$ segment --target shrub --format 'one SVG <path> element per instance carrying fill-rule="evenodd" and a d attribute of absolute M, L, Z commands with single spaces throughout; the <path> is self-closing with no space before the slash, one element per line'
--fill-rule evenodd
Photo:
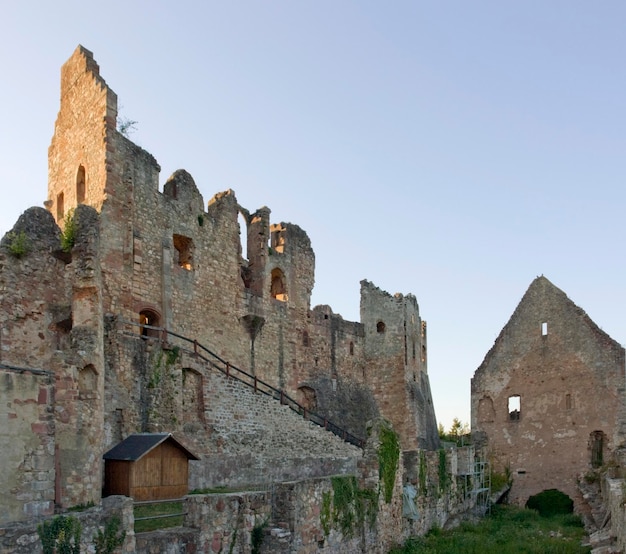
<path fill-rule="evenodd" d="M 30 248 L 29 241 L 25 231 L 21 231 L 18 233 L 12 232 L 8 234 L 8 247 L 10 252 L 14 257 L 19 258 L 23 257 L 29 252 Z"/>
<path fill-rule="evenodd" d="M 526 504 L 527 508 L 535 510 L 543 517 L 549 517 L 560 514 L 569 514 L 573 512 L 573 500 L 568 496 L 556 489 L 547 489 L 536 495 L 530 497 Z"/>
<path fill-rule="evenodd" d="M 45 521 L 38 526 L 37 530 L 42 544 L 43 554 L 80 554 L 80 540 L 82 529 L 80 521 L 72 516 L 58 516 L 49 521 Z"/>
<path fill-rule="evenodd" d="M 69 253 L 72 249 L 74 245 L 76 237 L 76 225 L 74 217 L 74 209 L 68 211 L 65 217 L 64 222 L 64 227 L 63 232 L 61 238 L 61 247 L 64 252 Z"/>

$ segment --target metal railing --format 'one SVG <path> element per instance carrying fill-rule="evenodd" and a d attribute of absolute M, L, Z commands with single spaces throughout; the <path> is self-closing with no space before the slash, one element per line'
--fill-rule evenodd
<path fill-rule="evenodd" d="M 364 448 L 365 440 L 355 436 L 324 417 L 308 409 L 286 394 L 284 390 L 278 389 L 232 364 L 204 346 L 197 341 L 184 336 L 162 327 L 158 327 L 126 320 L 117 320 L 121 324 L 139 328 L 140 332 L 123 331 L 123 334 L 157 342 L 164 346 L 172 344 L 171 340 L 173 336 L 187 345 L 191 345 L 191 348 L 182 347 L 184 351 L 205 362 L 208 366 L 221 372 L 228 378 L 234 379 L 253 389 L 255 393 L 259 393 L 273 398 L 313 423 L 331 432 L 345 441 L 360 448 Z"/>
<path fill-rule="evenodd" d="M 183 518 L 188 514 L 185 510 L 185 498 L 180 498 L 176 499 L 153 500 L 143 501 L 135 501 L 133 504 L 135 513 L 143 507 L 151 507 L 159 505 L 176 504 L 180 504 L 180 509 L 176 511 L 160 513 L 134 517 L 135 527 L 135 532 L 139 533 L 153 530 L 179 526 L 183 524 Z M 161 523 L 149 524 L 140 522 L 148 522 L 158 520 L 168 520 L 172 520 L 168 523 Z"/>

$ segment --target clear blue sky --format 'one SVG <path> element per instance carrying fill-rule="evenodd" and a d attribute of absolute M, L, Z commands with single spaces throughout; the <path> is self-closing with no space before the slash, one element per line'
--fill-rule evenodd
<path fill-rule="evenodd" d="M 365 278 L 391 293 L 414 293 L 429 327 L 429 372 L 438 419 L 448 428 L 453 417 L 470 420 L 470 379 L 532 280 L 543 273 L 618 342 L 625 343 L 626 270 L 624 217 L 626 164 L 626 3 L 615 1 L 345 1 L 186 1 L 31 2 L 3 1 L 0 13 L 0 187 L 0 233 L 8 232 L 23 210 L 46 200 L 47 151 L 59 105 L 59 69 L 79 43 L 93 51 L 106 81 L 117 92 L 122 115 L 139 122 L 132 139 L 153 154 L 162 166 L 162 183 L 178 167 L 189 170 L 207 201 L 217 192 L 233 188 L 241 204 L 251 210 L 268 205 L 274 221 L 299 223 L 311 237 L 317 263 L 313 304 L 329 304 L 347 320 L 359 320 L 359 281 Z"/>

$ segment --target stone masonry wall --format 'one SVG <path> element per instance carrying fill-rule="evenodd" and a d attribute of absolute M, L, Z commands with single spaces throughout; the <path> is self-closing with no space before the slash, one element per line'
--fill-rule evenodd
<path fill-rule="evenodd" d="M 4 523 L 53 514 L 54 509 L 55 489 L 55 434 L 53 373 L 39 370 L 21 370 L 11 369 L 0 365 L 0 377 L 3 385 L 0 389 L 0 431 L 3 447 L 0 451 L 0 465 L 3 469 L 0 476 L 0 489 L 3 493 L 2 509 L 0 515 L 0 523 Z"/>
<path fill-rule="evenodd" d="M 106 524 L 113 518 L 119 518 L 120 530 L 125 532 L 125 538 L 122 546 L 116 552 L 132 553 L 136 552 L 135 543 L 133 507 L 131 498 L 119 496 L 111 496 L 103 500 L 101 505 L 89 508 L 82 511 L 60 514 L 53 517 L 71 517 L 76 519 L 81 523 L 80 552 L 95 552 L 94 542 L 98 532 L 104 532 Z M 38 518 L 0 526 L 0 554 L 41 554 L 43 550 L 42 543 L 37 528 L 45 521 L 50 522 L 52 518 Z"/>
<path fill-rule="evenodd" d="M 152 323 L 200 340 L 226 359 L 295 396 L 323 393 L 311 386 L 316 381 L 334 380 L 351 391 L 355 382 L 371 389 L 379 404 L 403 405 L 411 417 L 396 423 L 407 447 L 416 446 L 415 432 L 424 446 L 436 433 L 436 425 L 426 410 L 415 405 L 420 401 L 429 402 L 428 380 L 419 375 L 426 372 L 425 334 L 413 296 L 387 302 L 385 295 L 373 296 L 364 303 L 363 316 L 370 321 L 383 309 L 392 337 L 381 351 L 375 333 L 368 335 L 374 346 L 368 349 L 362 325 L 344 321 L 329 309 L 310 312 L 310 297 L 313 285 L 315 257 L 307 233 L 292 223 L 271 224 L 267 207 L 252 213 L 239 205 L 233 191 L 216 194 L 206 205 L 191 176 L 183 170 L 176 171 L 159 192 L 158 177 L 160 169 L 154 158 L 116 131 L 117 97 L 103 80 L 91 53 L 80 46 L 62 69 L 61 106 L 50 151 L 49 208 L 58 219 L 55 203 L 62 192 L 67 212 L 79 202 L 76 168 L 84 167 L 87 191 L 82 201 L 101 212 L 100 259 L 105 293 L 102 297 L 103 311 L 136 321 L 142 313 L 149 313 Z M 318 404 L 336 414 L 332 398 Z M 241 243 L 247 242 L 247 259 L 243 259 Z M 362 429 L 362 425 L 350 425 L 353 433 Z M 90 115 L 77 121 L 74 113 Z M 240 213 L 248 229 L 240 227 Z"/>
<path fill-rule="evenodd" d="M 608 462 L 614 449 L 623 442 L 623 433 L 619 421 L 624 389 L 624 350 L 593 323 L 585 313 L 543 276 L 533 282 L 472 380 L 472 431 L 488 436 L 488 448 L 496 470 L 502 472 L 507 465 L 512 470 L 514 481 L 509 497 L 512 502 L 524 504 L 528 497 L 545 489 L 556 488 L 569 495 L 579 507 L 582 501 L 576 485 L 576 478 L 592 468 L 594 437 L 599 434 L 597 458 L 599 464 Z M 520 405 L 519 413 L 509 414 L 509 400 L 515 396 Z"/>
<path fill-rule="evenodd" d="M 316 257 L 306 232 L 293 223 L 270 223 L 270 209 L 263 207 L 252 213 L 240 205 L 232 189 L 216 194 L 206 204 L 190 174 L 178 169 L 159 190 L 159 166 L 155 158 L 120 133 L 116 128 L 117 96 L 106 84 L 91 53 L 80 45 L 61 69 L 61 103 L 49 152 L 49 181 L 46 208 L 29 208 L 0 243 L 0 363 L 43 369 L 54 373 L 55 502 L 58 509 L 99 501 L 102 482 L 102 453 L 134 431 L 172 431 L 224 471 L 200 474 L 199 482 L 231 482 L 234 457 L 250 460 L 236 478 L 241 483 L 260 473 L 273 481 L 352 471 L 359 454 L 335 437 L 311 425 L 286 409 L 225 380 L 191 358 L 180 357 L 173 342 L 163 350 L 151 340 L 127 337 L 120 332 L 120 323 L 151 337 L 159 331 L 139 326 L 145 324 L 195 339 L 232 364 L 270 383 L 318 414 L 364 439 L 367 420 L 383 414 L 396 425 L 403 448 L 439 446 L 426 369 L 426 334 L 414 296 L 393 296 L 364 281 L 362 289 L 361 323 L 345 321 L 328 306 L 310 307 Z M 73 248 L 61 250 L 61 228 L 73 232 Z M 380 334 L 376 326 L 382 316 L 387 332 Z M 248 241 L 245 260 L 241 241 Z"/>

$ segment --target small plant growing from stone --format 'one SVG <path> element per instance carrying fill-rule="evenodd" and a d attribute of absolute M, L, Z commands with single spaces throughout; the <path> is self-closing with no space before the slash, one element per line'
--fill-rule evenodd
<path fill-rule="evenodd" d="M 95 550 L 96 554 L 112 554 L 118 547 L 123 545 L 125 539 L 126 533 L 124 530 L 120 530 L 121 522 L 119 516 L 113 516 L 105 522 L 104 531 L 98 529 L 94 542 Z"/>
<path fill-rule="evenodd" d="M 116 123 L 118 132 L 124 136 L 124 137 L 129 138 L 131 134 L 137 130 L 137 126 L 138 122 L 127 117 L 118 114 Z M 118 108 L 122 111 L 122 105 Z"/>
<path fill-rule="evenodd" d="M 7 237 L 8 239 L 8 244 L 9 252 L 15 257 L 19 259 L 26 255 L 30 249 L 29 241 L 25 231 L 21 231 L 18 233 L 14 232 L 10 232 Z"/>
<path fill-rule="evenodd" d="M 263 542 L 265 531 L 269 523 L 269 519 L 265 519 L 263 522 L 255 524 L 251 532 L 251 554 L 259 554 L 261 550 L 261 546 Z"/>
<path fill-rule="evenodd" d="M 72 249 L 75 243 L 77 229 L 74 217 L 74 209 L 68 211 L 65 217 L 64 222 L 64 227 L 61 238 L 61 247 L 64 252 L 69 253 Z"/>
<path fill-rule="evenodd" d="M 36 528 L 41 541 L 43 549 L 43 554 L 80 554 L 80 540 L 82 529 L 80 521 L 73 517 L 58 516 L 49 521 L 45 521 Z"/>

